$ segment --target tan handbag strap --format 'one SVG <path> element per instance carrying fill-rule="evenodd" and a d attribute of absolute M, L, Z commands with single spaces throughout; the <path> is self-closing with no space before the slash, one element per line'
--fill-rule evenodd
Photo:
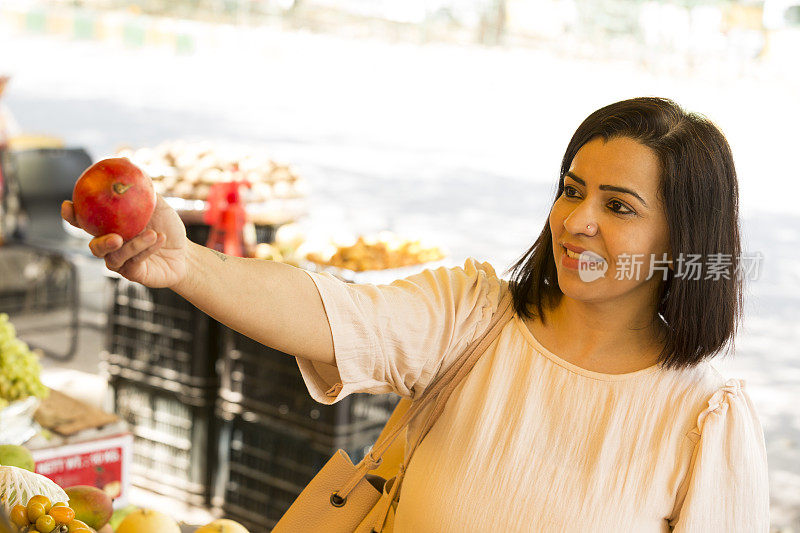
<path fill-rule="evenodd" d="M 367 472 L 379 466 L 383 455 L 393 442 L 416 416 L 423 412 L 428 405 L 434 404 L 434 408 L 430 412 L 417 440 L 400 469 L 402 476 L 416 448 L 441 414 L 448 399 L 452 392 L 469 372 L 480 357 L 495 339 L 508 321 L 514 316 L 513 297 L 511 291 L 507 289 L 488 328 L 481 337 L 469 345 L 448 369 L 430 384 L 423 393 L 402 415 L 390 431 L 389 428 L 398 412 L 394 413 L 372 449 L 357 466 L 357 471 L 349 482 L 337 493 L 344 498 L 354 488 Z M 438 401 L 440 394 L 442 401 Z"/>
<path fill-rule="evenodd" d="M 514 315 L 513 299 L 509 290 L 504 302 L 505 306 L 499 309 L 498 313 L 499 317 L 492 323 L 487 332 L 475 345 L 466 350 L 463 362 L 456 368 L 451 367 L 446 376 L 447 380 L 434 400 L 435 404 L 426 422 L 404 464 L 404 470 L 408 465 L 415 450 L 430 430 L 443 411 L 452 393 L 469 373 L 480 358 L 496 338 L 507 323 Z M 456 375 L 451 377 L 451 373 Z"/>
<path fill-rule="evenodd" d="M 422 440 L 438 418 L 452 393 L 468 374 L 489 346 L 496 338 L 507 322 L 514 315 L 513 299 L 509 290 L 500 304 L 487 331 L 477 340 L 465 349 L 464 353 L 440 378 L 433 386 L 426 389 L 425 393 L 431 392 L 429 401 L 427 395 L 423 394 L 421 398 L 436 406 L 431 412 L 416 442 L 409 455 L 408 460 L 416 447 Z"/>
<path fill-rule="evenodd" d="M 473 366 L 499 334 L 505 325 L 514 315 L 513 298 L 510 291 L 506 291 L 504 297 L 501 301 L 490 325 L 481 337 L 468 346 L 449 368 L 427 387 L 418 400 L 414 402 L 402 420 L 398 423 L 397 434 L 430 404 L 441 405 L 441 409 L 432 409 L 424 426 L 419 435 L 417 444 L 423 439 L 430 428 L 435 423 L 450 395 L 471 370 Z M 391 444 L 391 436 L 382 447 L 377 447 L 377 453 L 382 454 Z M 408 455 L 409 461 L 415 446 Z"/>

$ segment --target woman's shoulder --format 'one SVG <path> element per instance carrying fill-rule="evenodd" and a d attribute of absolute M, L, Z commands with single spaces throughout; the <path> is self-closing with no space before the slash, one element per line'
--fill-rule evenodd
<path fill-rule="evenodd" d="M 480 261 L 479 259 L 469 256 L 464 261 L 463 266 L 458 266 L 458 263 L 454 261 L 447 265 L 440 266 L 434 270 L 434 273 L 452 276 L 457 276 L 472 279 L 482 279 L 488 282 L 497 282 L 502 281 L 497 274 L 493 265 L 487 261 Z"/>
<path fill-rule="evenodd" d="M 492 311 L 497 307 L 503 295 L 509 288 L 509 282 L 498 275 L 493 265 L 489 262 L 479 260 L 473 257 L 467 257 L 461 267 L 456 263 L 440 266 L 434 269 L 428 269 L 416 275 L 396 281 L 395 283 L 417 283 L 427 280 L 424 284 L 431 290 L 439 293 L 443 288 L 455 295 L 460 296 L 464 303 Z"/>
<path fill-rule="evenodd" d="M 689 405 L 698 405 L 722 387 L 727 380 L 709 361 L 703 361 L 693 366 L 677 369 L 666 370 L 660 373 L 661 381 L 659 388 L 670 393 L 673 397 L 682 399 L 682 403 Z"/>
<path fill-rule="evenodd" d="M 728 379 L 720 373 L 715 366 L 708 361 L 703 361 L 691 367 L 679 369 L 674 371 L 674 380 L 677 386 L 684 388 L 687 392 L 691 391 L 700 396 L 702 396 L 712 393 L 723 385 Z"/>
<path fill-rule="evenodd" d="M 671 386 L 671 394 L 677 403 L 684 416 L 687 434 L 699 434 L 705 420 L 709 414 L 722 412 L 731 401 L 747 399 L 746 383 L 744 379 L 728 377 L 724 375 L 712 364 L 707 360 L 691 367 L 666 373 Z"/>

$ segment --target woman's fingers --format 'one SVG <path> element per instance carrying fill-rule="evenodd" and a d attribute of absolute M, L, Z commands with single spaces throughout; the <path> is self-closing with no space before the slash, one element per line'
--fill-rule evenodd
<path fill-rule="evenodd" d="M 77 222 L 75 218 L 74 211 L 73 203 L 68 200 L 64 200 L 61 205 L 61 215 L 63 219 L 73 226 L 77 228 L 81 229 Z"/>
<path fill-rule="evenodd" d="M 154 244 L 138 254 L 132 257 L 121 266 L 119 270 L 122 275 L 124 270 L 128 270 L 137 266 L 144 261 L 161 248 L 166 241 L 166 236 L 163 234 L 159 234 Z"/>
<path fill-rule="evenodd" d="M 94 256 L 100 258 L 104 258 L 110 253 L 118 249 L 123 245 L 123 241 L 122 237 L 116 234 L 108 234 L 92 239 L 89 243 L 89 247 Z"/>
<path fill-rule="evenodd" d="M 157 235 L 155 231 L 151 230 L 147 230 L 123 245 L 120 248 L 105 255 L 106 263 L 108 268 L 115 271 L 121 267 L 125 262 L 141 253 L 154 244 L 157 239 Z"/>

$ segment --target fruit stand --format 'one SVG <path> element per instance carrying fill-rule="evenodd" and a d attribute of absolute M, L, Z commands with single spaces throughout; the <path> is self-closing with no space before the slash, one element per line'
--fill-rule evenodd
<path fill-rule="evenodd" d="M 37 377 L 43 352 L 31 350 L 9 332 L 0 348 L 0 358 L 26 356 L 23 375 L 9 373 L 5 386 L 0 366 L 0 402 L 4 394 L 18 411 L 29 397 L 28 434 L 16 440 L 31 454 L 27 470 L 0 460 L 0 469 L 11 468 L 9 479 L 39 480 L 40 493 L 18 493 L 2 501 L 19 531 L 83 531 L 79 519 L 89 531 L 128 533 L 181 531 L 175 519 L 157 511 L 132 507 L 131 491 L 137 488 L 211 512 L 218 519 L 205 527 L 183 525 L 183 531 L 240 533 L 271 528 L 336 449 L 344 449 L 356 463 L 368 452 L 400 398 L 395 395 L 353 395 L 333 405 L 320 405 L 309 395 L 293 356 L 256 342 L 218 322 L 169 289 L 150 289 L 106 269 L 107 306 L 103 349 L 99 355 L 101 372 L 108 384 L 107 413 L 40 384 Z M 386 232 L 353 236 L 347 240 L 308 239 L 298 222 L 305 212 L 308 186 L 293 167 L 248 150 L 216 149 L 204 143 L 172 141 L 153 148 L 121 148 L 118 157 L 92 166 L 75 186 L 75 212 L 82 225 L 104 235 L 109 219 L 100 215 L 111 204 L 122 210 L 138 209 L 137 216 L 122 220 L 129 237 L 140 234 L 156 203 L 142 200 L 151 186 L 182 217 L 189 240 L 229 253 L 231 227 L 240 255 L 285 263 L 316 272 L 327 272 L 347 282 L 384 283 L 444 264 L 447 253 L 436 246 Z M 93 191 L 103 179 L 90 177 L 93 171 L 129 175 L 128 184 L 104 198 Z M 243 217 L 241 223 L 229 224 L 232 215 Z"/>
<path fill-rule="evenodd" d="M 126 426 L 115 416 L 96 408 L 92 408 L 57 391 L 49 390 L 40 380 L 40 352 L 35 352 L 19 339 L 7 314 L 0 314 L 0 477 L 0 505 L 19 531 L 37 531 L 41 533 L 76 531 L 82 532 L 103 531 L 112 516 L 115 498 L 119 507 L 125 504 L 128 484 L 127 473 L 130 463 L 131 438 Z"/>

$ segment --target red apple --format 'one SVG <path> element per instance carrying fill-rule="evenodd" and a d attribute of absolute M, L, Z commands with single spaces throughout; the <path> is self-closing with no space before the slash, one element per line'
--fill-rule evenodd
<path fill-rule="evenodd" d="M 99 161 L 84 171 L 76 183 L 73 192 L 74 213 L 78 224 L 86 231 L 94 236 L 117 233 L 127 242 L 144 230 L 151 217 L 156 205 L 156 196 L 152 182 L 141 170 L 126 158 L 110 158 Z"/>

